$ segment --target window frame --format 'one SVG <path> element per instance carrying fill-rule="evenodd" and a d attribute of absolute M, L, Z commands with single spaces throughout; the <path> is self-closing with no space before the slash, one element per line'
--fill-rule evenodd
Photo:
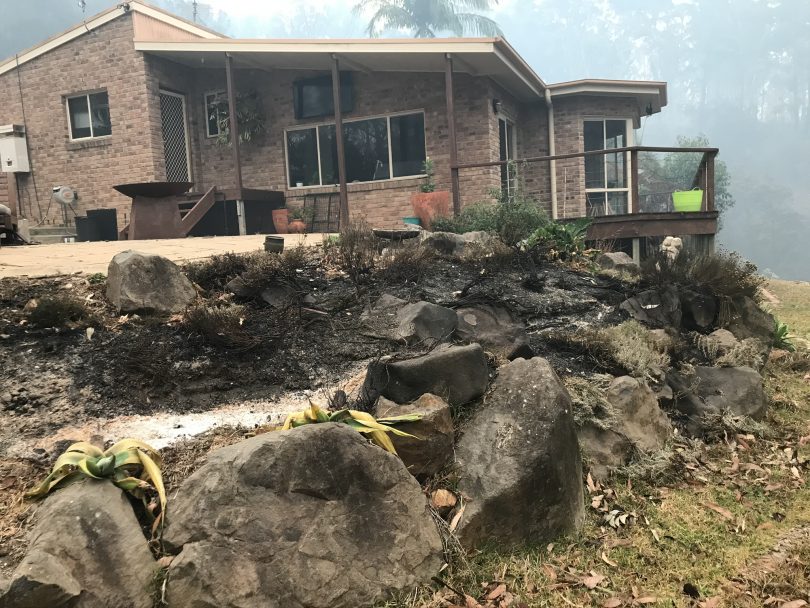
<path fill-rule="evenodd" d="M 67 117 L 68 135 L 70 142 L 83 142 L 91 140 L 100 140 L 112 137 L 112 116 L 110 116 L 110 133 L 106 135 L 99 135 L 97 136 L 93 134 L 93 127 L 92 112 L 90 104 L 90 96 L 100 93 L 106 93 L 108 98 L 108 111 L 110 107 L 109 98 L 109 92 L 107 88 L 100 88 L 63 96 L 65 109 Z M 84 98 L 87 106 L 90 130 L 90 136 L 77 138 L 73 138 L 73 130 L 72 121 L 69 103 L 71 99 L 79 99 Z"/>
<path fill-rule="evenodd" d="M 606 140 L 607 121 L 625 121 L 626 140 L 625 147 L 633 146 L 635 141 L 634 120 L 625 116 L 584 116 L 581 124 L 582 142 L 584 152 L 585 122 L 602 122 L 602 143 L 604 147 Z M 625 186 L 620 188 L 610 188 L 606 187 L 592 188 L 585 187 L 585 212 L 587 217 L 587 193 L 603 193 L 607 201 L 608 193 L 619 192 L 626 192 L 627 208 L 626 214 L 633 213 L 633 202 L 630 194 L 633 186 L 633 177 L 630 170 L 630 152 L 623 152 L 624 157 L 625 177 Z M 606 181 L 608 175 L 607 164 L 608 154 L 602 154 L 603 174 Z M 585 160 L 583 157 L 582 162 L 583 179 L 585 176 Z M 602 150 L 609 150 L 607 147 Z"/>
<path fill-rule="evenodd" d="M 517 150 L 517 126 L 516 122 L 512 117 L 505 113 L 501 112 L 497 117 L 498 123 L 498 137 L 499 141 L 498 160 L 510 162 L 516 160 L 518 155 Z M 506 175 L 505 183 L 507 197 L 511 200 L 513 195 L 517 190 L 517 169 L 515 168 L 514 175 L 510 175 L 510 164 L 501 166 L 504 170 L 501 175 L 501 189 L 503 192 L 504 186 L 504 172 Z M 507 159 L 501 159 L 500 142 L 500 135 L 501 123 L 504 123 L 504 132 L 506 136 L 505 146 Z"/>
<path fill-rule="evenodd" d="M 210 90 L 203 93 L 203 105 L 205 121 L 204 122 L 206 139 L 211 139 L 218 138 L 223 134 L 219 119 L 217 122 L 217 133 L 211 134 L 209 130 L 208 98 L 213 96 L 215 97 L 226 93 L 225 89 L 216 89 L 214 90 Z"/>
<path fill-rule="evenodd" d="M 307 189 L 328 188 L 338 184 L 323 184 L 321 160 L 321 150 L 319 128 L 327 126 L 335 126 L 335 121 L 331 120 L 292 126 L 284 128 L 285 178 L 287 189 L 299 191 Z M 299 186 L 290 183 L 289 155 L 287 133 L 293 131 L 301 131 L 315 129 L 316 135 L 316 141 L 317 161 L 319 180 L 318 184 Z M 426 120 L 425 122 L 426 113 L 424 109 L 411 110 L 356 117 L 342 120 L 343 125 L 367 120 L 382 119 L 386 120 L 388 147 L 388 178 L 378 180 L 358 181 L 347 182 L 347 184 L 371 184 L 422 178 L 426 177 L 425 173 L 405 176 L 393 177 L 393 151 L 391 143 L 391 118 L 410 115 L 422 114 L 424 130 L 427 131 Z M 425 158 L 427 158 L 427 137 L 425 137 Z"/>

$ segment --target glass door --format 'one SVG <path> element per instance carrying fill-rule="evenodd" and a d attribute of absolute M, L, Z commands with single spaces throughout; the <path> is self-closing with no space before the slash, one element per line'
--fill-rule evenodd
<path fill-rule="evenodd" d="M 629 213 L 629 182 L 628 178 L 629 152 L 585 156 L 586 215 L 591 216 L 620 215 Z M 609 150 L 628 146 L 629 121 L 624 119 L 611 119 L 607 120 L 584 120 L 584 151 Z"/>

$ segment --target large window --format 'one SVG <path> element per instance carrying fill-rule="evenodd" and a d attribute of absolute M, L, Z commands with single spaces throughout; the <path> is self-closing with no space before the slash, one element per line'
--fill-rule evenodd
<path fill-rule="evenodd" d="M 107 90 L 94 93 L 84 94 L 67 98 L 68 120 L 71 139 L 76 140 L 100 137 L 111 135 L 111 126 L 108 95 Z"/>
<path fill-rule="evenodd" d="M 347 121 L 343 123 L 346 172 L 347 182 L 368 182 L 423 174 L 425 155 L 424 115 L 419 113 Z M 289 187 L 332 185 L 339 182 L 334 123 L 286 131 Z"/>
<path fill-rule="evenodd" d="M 515 131 L 514 124 L 510 121 L 503 118 L 499 118 L 499 161 L 513 161 L 516 156 L 516 149 L 514 131 Z M 516 172 L 514 166 L 507 164 L 501 166 L 501 191 L 511 198 L 516 188 Z"/>
<path fill-rule="evenodd" d="M 588 156 L 585 157 L 585 176 L 587 203 L 587 216 L 593 216 L 627 214 L 628 210 L 628 202 L 629 188 L 627 172 L 627 152 Z M 628 121 L 624 119 L 617 120 L 585 120 L 584 125 L 584 143 L 585 151 L 608 150 L 628 146 Z"/>
<path fill-rule="evenodd" d="M 295 118 L 299 119 L 316 118 L 334 115 L 334 101 L 331 75 L 327 75 L 295 81 L 293 90 Z M 351 112 L 353 108 L 353 98 L 352 77 L 350 72 L 340 72 L 341 100 L 341 112 Z"/>

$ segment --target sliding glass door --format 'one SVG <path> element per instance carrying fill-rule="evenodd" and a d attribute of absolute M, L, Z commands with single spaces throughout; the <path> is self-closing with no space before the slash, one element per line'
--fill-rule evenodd
<path fill-rule="evenodd" d="M 618 152 L 599 155 L 585 156 L 586 214 L 590 216 L 616 215 L 629 213 L 629 191 L 630 187 L 628 175 L 629 152 Z M 584 151 L 608 150 L 629 146 L 630 121 L 623 119 L 590 119 L 584 121 Z"/>

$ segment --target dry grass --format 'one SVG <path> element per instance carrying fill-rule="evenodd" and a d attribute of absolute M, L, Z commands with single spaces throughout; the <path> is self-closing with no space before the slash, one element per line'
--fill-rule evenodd
<path fill-rule="evenodd" d="M 78 322 L 89 318 L 90 314 L 83 302 L 70 295 L 59 295 L 42 297 L 29 314 L 29 320 L 33 326 L 41 328 L 58 328 L 69 327 Z"/>
<path fill-rule="evenodd" d="M 333 262 L 342 270 L 347 273 L 353 282 L 358 285 L 369 275 L 376 265 L 380 240 L 375 237 L 369 224 L 362 220 L 357 220 L 352 222 L 341 231 L 337 239 L 328 239 L 324 241 L 324 253 L 327 262 Z"/>
<path fill-rule="evenodd" d="M 259 336 L 250 333 L 244 327 L 245 312 L 244 307 L 236 305 L 229 305 L 220 307 L 201 306 L 193 307 L 186 312 L 185 323 L 191 331 L 201 336 L 208 343 L 217 346 L 240 351 L 250 350 L 261 344 L 262 340 Z"/>
<path fill-rule="evenodd" d="M 392 245 L 384 253 L 379 260 L 380 272 L 381 277 L 387 282 L 394 283 L 400 283 L 407 282 L 418 283 L 425 274 L 429 272 L 436 260 L 436 252 L 431 248 L 423 247 L 417 242 L 407 241 L 399 245 Z"/>

